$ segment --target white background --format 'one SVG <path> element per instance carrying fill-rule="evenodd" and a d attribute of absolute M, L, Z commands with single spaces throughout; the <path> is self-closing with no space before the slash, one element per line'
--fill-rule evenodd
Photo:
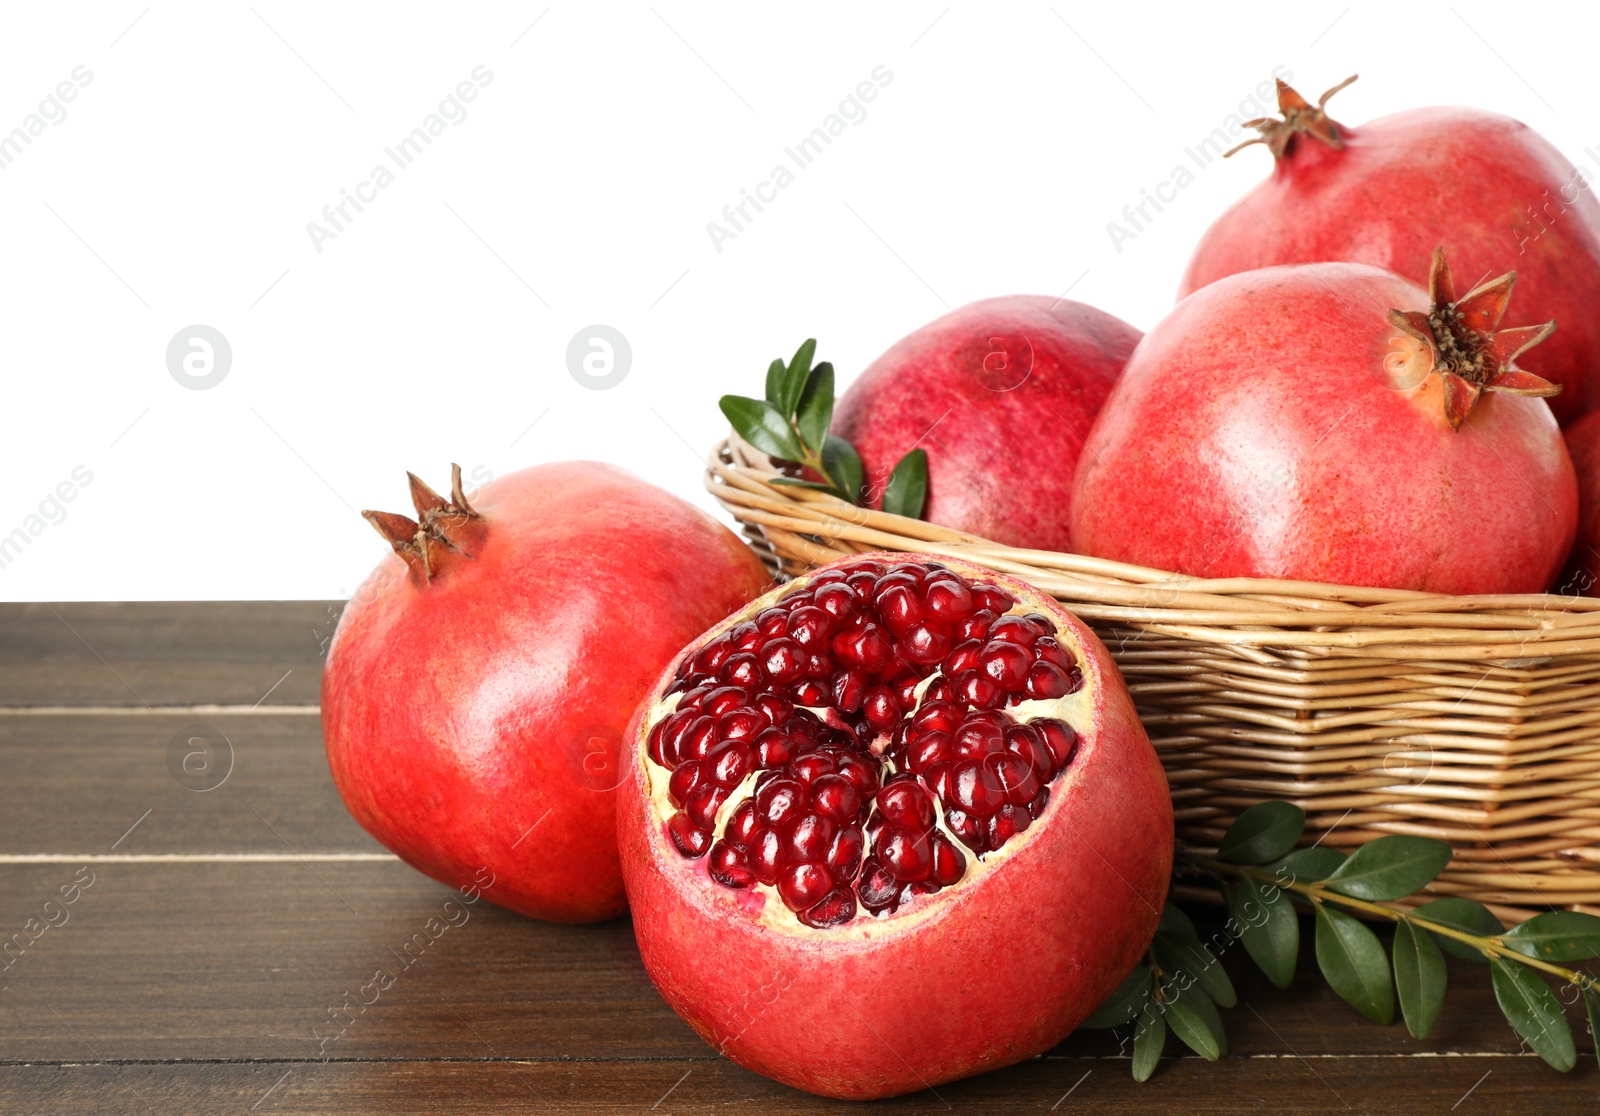
<path fill-rule="evenodd" d="M 79 465 L 94 479 L 0 576 L 0 599 L 315 598 L 347 596 L 386 550 L 356 509 L 408 510 L 404 469 L 444 487 L 452 459 L 482 475 L 575 456 L 612 460 L 704 506 L 700 458 L 724 429 L 715 398 L 725 391 L 758 394 L 765 365 L 812 334 L 845 381 L 901 335 L 963 302 L 1004 293 L 1064 293 L 1149 328 L 1168 307 L 1190 247 L 1215 214 L 1269 171 L 1262 147 L 1207 167 L 1138 237 L 1115 250 L 1106 225 L 1157 185 L 1279 65 L 1308 98 L 1359 70 L 1331 114 L 1351 125 L 1406 107 L 1454 101 L 1520 117 L 1593 170 L 1592 57 L 1599 17 L 1527 4 L 1210 6 L 1139 4 L 797 5 L 782 13 L 747 4 L 431 6 L 135 3 L 7 6 L 0 18 L 0 133 L 17 126 L 80 64 L 94 80 L 0 175 L 0 293 L 5 393 L 0 449 L 0 536 L 16 528 Z M 318 254 L 305 229 L 480 64 L 494 75 L 468 111 Z M 850 128 L 719 253 L 705 229 L 879 65 L 894 77 Z M 594 322 L 621 329 L 634 350 L 628 377 L 609 391 L 585 389 L 566 370 L 568 340 Z M 196 322 L 221 330 L 234 350 L 227 378 L 204 392 L 180 386 L 165 366 L 169 339 Z"/>

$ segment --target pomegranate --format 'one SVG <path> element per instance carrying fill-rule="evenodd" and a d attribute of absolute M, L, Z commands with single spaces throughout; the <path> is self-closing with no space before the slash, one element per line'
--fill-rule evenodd
<path fill-rule="evenodd" d="M 1576 538 L 1560 588 L 1564 592 L 1600 597 L 1600 411 L 1586 416 L 1566 428 L 1565 440 L 1574 464 L 1578 487 L 1579 505 Z"/>
<path fill-rule="evenodd" d="M 532 467 L 495 480 L 467 500 L 456 466 L 449 500 L 410 477 L 417 517 L 363 512 L 395 550 L 347 604 L 331 644 L 322 687 L 322 721 L 331 773 L 347 806 L 361 826 L 413 867 L 450 886 L 493 878 L 481 891 L 495 903 L 537 918 L 576 923 L 613 917 L 626 910 L 613 819 L 622 735 L 634 708 L 683 642 L 771 584 L 757 558 L 733 534 L 693 507 L 609 464 L 574 462 Z"/>
<path fill-rule="evenodd" d="M 1458 297 L 1441 251 L 1431 267 L 1431 295 L 1401 277 L 1364 264 L 1326 263 L 1268 268 L 1220 279 L 1181 302 L 1141 343 L 1086 443 L 1074 495 L 1074 535 L 1085 554 L 1209 577 L 1270 577 L 1464 594 L 1538 592 L 1548 586 L 1569 548 L 1576 523 L 1576 485 L 1572 465 L 1544 397 L 1560 389 L 1516 366 L 1515 357 L 1547 336 L 1555 324 L 1497 329 L 1515 278 L 1511 273 Z"/>
<path fill-rule="evenodd" d="M 1072 473 L 1085 435 L 1141 334 L 1130 325 L 1088 305 L 1044 296 L 1012 296 L 979 301 L 953 311 L 902 339 L 870 365 L 840 398 L 832 428 L 860 453 L 873 505 L 878 504 L 891 471 L 906 453 L 919 446 L 928 449 L 928 486 L 924 519 L 1009 545 L 1054 550 L 1070 550 L 1069 507 Z"/>
<path fill-rule="evenodd" d="M 815 1094 L 858 1099 L 901 1094 L 1016 1062 L 1058 1043 L 1114 989 L 1149 942 L 1163 903 L 1173 851 L 1173 814 L 1165 778 L 1107 650 L 1083 624 L 1031 587 L 956 560 L 871 553 L 834 563 L 763 596 L 682 652 L 636 715 L 618 811 L 625 880 L 644 963 L 664 997 L 711 1045 L 748 1068 Z"/>
<path fill-rule="evenodd" d="M 1311 105 L 1281 80 L 1277 83 L 1281 117 L 1250 122 L 1276 159 L 1272 175 L 1222 215 L 1201 238 L 1181 282 L 1180 298 L 1227 275 L 1272 265 L 1327 261 L 1368 262 L 1422 283 L 1428 275 L 1432 250 L 1441 243 L 1462 274 L 1486 277 L 1513 258 L 1519 277 L 1519 311 L 1511 313 L 1507 325 L 1529 325 L 1555 317 L 1562 329 L 1540 350 L 1542 375 L 1565 389 L 1550 405 L 1563 424 L 1600 405 L 1600 320 L 1592 311 L 1600 301 L 1600 207 L 1581 173 L 1551 144 L 1521 122 L 1473 108 L 1435 107 L 1403 111 L 1351 129 L 1327 117 L 1325 102 L 1352 77 Z"/>

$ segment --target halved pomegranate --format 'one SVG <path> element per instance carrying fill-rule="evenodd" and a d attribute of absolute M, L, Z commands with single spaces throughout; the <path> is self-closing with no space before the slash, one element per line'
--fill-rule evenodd
<path fill-rule="evenodd" d="M 1160 912 L 1173 852 L 1172 809 L 1165 778 L 1108 652 L 1085 626 L 1036 589 L 957 560 L 876 553 L 844 560 L 782 586 L 728 619 L 682 653 L 638 712 L 618 810 L 624 875 L 645 966 L 668 1002 L 720 1051 L 753 1070 L 808 1091 L 850 1099 L 895 1095 L 1016 1062 L 1055 1045 L 1111 991 L 1146 946 Z"/>

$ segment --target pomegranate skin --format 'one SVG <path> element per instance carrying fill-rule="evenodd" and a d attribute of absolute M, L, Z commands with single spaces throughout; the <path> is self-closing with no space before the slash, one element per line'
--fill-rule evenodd
<path fill-rule="evenodd" d="M 1326 263 L 1248 271 L 1206 286 L 1179 304 L 1141 343 L 1088 440 L 1076 482 L 1074 532 L 1085 554 L 1207 577 L 1266 577 L 1459 594 L 1536 593 L 1548 586 L 1568 551 L 1576 522 L 1576 480 L 1558 429 L 1544 400 L 1485 392 L 1457 432 L 1445 416 L 1438 374 L 1405 391 L 1394 388 L 1384 366 L 1405 338 L 1386 320 L 1389 309 L 1427 309 L 1428 293 L 1407 280 L 1368 265 Z M 1526 361 L 1540 370 L 1536 347 Z"/>
<path fill-rule="evenodd" d="M 1559 330 L 1538 349 L 1538 372 L 1565 389 L 1548 403 L 1562 425 L 1600 406 L 1600 320 L 1592 310 L 1600 301 L 1600 203 L 1569 160 L 1535 131 L 1513 119 L 1471 108 L 1437 107 L 1403 111 L 1354 128 L 1339 126 L 1345 145 L 1340 151 L 1305 135 L 1296 136 L 1268 178 L 1227 211 L 1204 233 L 1183 276 L 1178 297 L 1237 272 L 1280 264 L 1343 261 L 1372 264 L 1426 284 L 1432 251 L 1442 244 L 1465 288 L 1480 278 L 1516 269 L 1517 292 L 1503 325 L 1510 327 L 1558 320 Z"/>
<path fill-rule="evenodd" d="M 1560 587 L 1561 591 L 1590 596 L 1600 596 L 1600 531 L 1600 411 L 1586 416 L 1566 428 L 1565 439 L 1575 468 L 1579 497 L 1578 523 L 1575 542 Z"/>
<path fill-rule="evenodd" d="M 880 920 L 865 916 L 827 931 L 759 922 L 763 897 L 712 885 L 704 858 L 689 861 L 676 854 L 651 812 L 644 724 L 653 701 L 647 700 L 635 718 L 617 812 L 624 874 L 644 965 L 665 999 L 713 1048 L 749 1069 L 808 1092 L 853 1101 L 901 1095 L 1016 1063 L 1057 1045 L 1114 990 L 1150 942 L 1167 891 L 1173 853 L 1173 812 L 1166 779 L 1110 655 L 1091 631 L 1047 598 L 1029 602 L 1079 643 L 1086 690 L 1094 695 L 1071 767 L 1051 784 L 1051 803 L 1020 846 L 973 885 L 942 891 L 927 906 Z M 943 556 L 875 555 L 891 561 L 936 561 L 1026 599 L 1043 595 L 1015 581 Z M 778 598 L 782 590 L 769 594 L 696 641 L 684 654 Z M 671 682 L 675 662 L 652 692 L 658 700 Z"/>
<path fill-rule="evenodd" d="M 362 827 L 413 867 L 449 886 L 478 885 L 489 900 L 525 915 L 556 922 L 589 922 L 615 917 L 626 909 L 615 838 L 615 792 L 622 734 L 635 705 L 683 641 L 771 585 L 762 564 L 738 538 L 696 508 L 609 464 L 570 462 L 533 467 L 499 478 L 471 498 L 486 527 L 473 558 L 455 554 L 427 583 L 397 555 L 388 556 L 347 605 L 330 648 L 322 689 L 323 728 L 332 776 L 347 806 Z"/>
<path fill-rule="evenodd" d="M 929 452 L 926 520 L 1008 545 L 1053 550 L 1070 550 L 1069 508 L 1072 475 L 1085 435 L 1141 334 L 1135 328 L 1091 306 L 1045 296 L 1016 295 L 975 302 L 951 312 L 897 342 L 859 376 L 837 402 L 832 431 L 852 444 L 861 456 L 873 506 L 878 506 L 888 476 L 904 454 L 919 446 Z"/>

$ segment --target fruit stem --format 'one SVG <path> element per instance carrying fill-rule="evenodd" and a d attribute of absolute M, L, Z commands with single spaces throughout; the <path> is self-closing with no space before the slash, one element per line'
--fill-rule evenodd
<path fill-rule="evenodd" d="M 1298 92 L 1281 79 L 1276 80 L 1280 117 L 1262 117 L 1245 122 L 1244 126 L 1256 129 L 1261 135 L 1245 141 L 1224 153 L 1226 158 L 1247 147 L 1258 143 L 1268 146 L 1276 160 L 1282 160 L 1287 153 L 1289 145 L 1297 135 L 1305 134 L 1313 137 L 1335 150 L 1343 150 L 1344 144 L 1341 126 L 1326 115 L 1325 105 L 1331 97 L 1358 79 L 1354 74 L 1322 94 L 1315 106 L 1310 105 Z"/>
<path fill-rule="evenodd" d="M 1503 937 L 1475 935 L 1393 907 L 1348 896 L 1329 890 L 1321 884 L 1286 879 L 1266 869 L 1232 864 L 1209 857 L 1186 855 L 1190 863 L 1210 873 L 1250 878 L 1296 894 L 1315 906 L 1331 903 L 1397 923 L 1404 922 L 1423 930 L 1467 944 L 1490 959 L 1514 960 L 1524 965 L 1562 978 L 1580 988 L 1600 992 L 1600 982 L 1593 977 L 1528 956 L 1508 947 Z"/>

